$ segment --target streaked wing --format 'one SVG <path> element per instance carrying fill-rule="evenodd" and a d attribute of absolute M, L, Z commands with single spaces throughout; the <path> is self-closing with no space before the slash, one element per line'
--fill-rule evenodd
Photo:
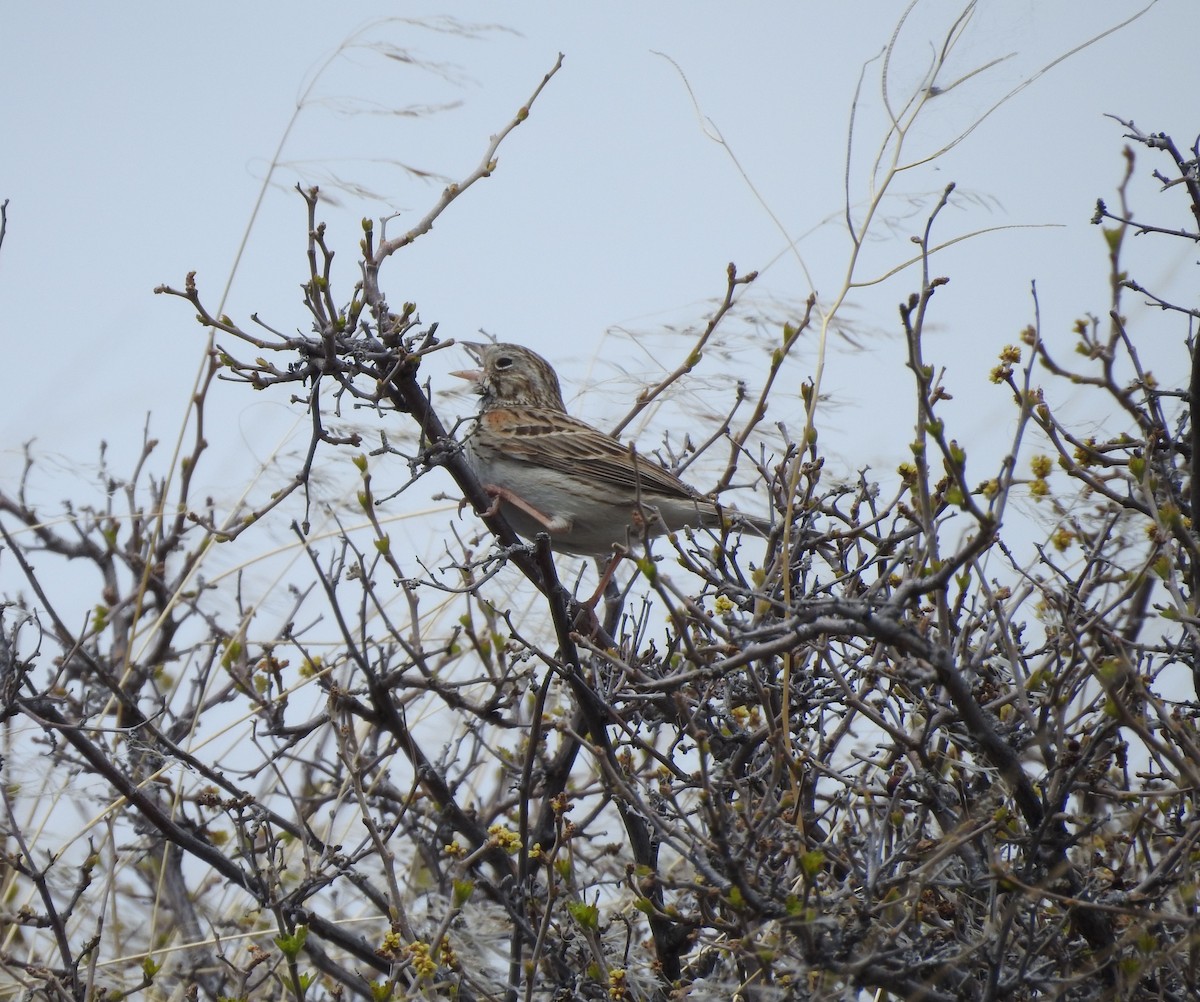
<path fill-rule="evenodd" d="M 689 499 L 698 498 L 698 493 L 649 458 L 638 456 L 636 462 L 627 447 L 612 437 L 565 413 L 521 408 L 506 408 L 493 411 L 481 417 L 489 432 L 504 440 L 502 450 L 509 459 L 520 460 L 576 477 L 585 469 L 588 476 L 617 488 L 633 499 L 639 493 Z"/>

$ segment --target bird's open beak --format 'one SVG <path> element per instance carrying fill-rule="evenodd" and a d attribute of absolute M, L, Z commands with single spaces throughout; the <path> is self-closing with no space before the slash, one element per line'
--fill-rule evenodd
<path fill-rule="evenodd" d="M 482 369 L 452 371 L 450 375 L 464 379 L 474 384 L 477 390 L 480 386 L 483 376 Z M 481 351 L 484 345 L 470 342 L 458 341 L 459 345 L 464 348 L 476 363 L 482 364 Z"/>

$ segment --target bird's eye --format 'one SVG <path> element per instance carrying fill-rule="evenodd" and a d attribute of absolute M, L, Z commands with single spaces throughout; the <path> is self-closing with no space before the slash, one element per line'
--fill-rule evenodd
<path fill-rule="evenodd" d="M 506 369 L 511 367 L 513 363 L 512 357 L 505 355 L 506 356 L 501 356 L 497 359 L 495 364 L 497 369 Z"/>

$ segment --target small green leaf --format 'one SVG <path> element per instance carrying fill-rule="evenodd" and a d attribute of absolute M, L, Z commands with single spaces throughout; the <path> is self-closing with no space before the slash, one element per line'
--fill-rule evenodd
<path fill-rule="evenodd" d="M 274 938 L 275 943 L 289 960 L 295 960 L 303 947 L 307 936 L 308 929 L 305 924 L 296 925 L 295 933 L 288 935 L 280 935 Z"/>
<path fill-rule="evenodd" d="M 581 928 L 588 931 L 595 930 L 598 926 L 599 911 L 597 906 L 579 902 L 568 902 L 567 907 L 569 913 Z"/>
<path fill-rule="evenodd" d="M 394 990 L 394 984 L 391 980 L 375 981 L 370 984 L 371 995 L 375 1002 L 388 1002 L 393 998 Z"/>
<path fill-rule="evenodd" d="M 467 901 L 470 897 L 475 886 L 473 881 L 467 880 L 453 880 L 453 899 L 455 907 L 461 908 Z"/>
<path fill-rule="evenodd" d="M 221 662 L 223 668 L 228 669 L 240 658 L 243 650 L 242 644 L 238 641 L 234 640 L 229 640 L 226 644 L 225 651 L 222 657 Z"/>
<path fill-rule="evenodd" d="M 634 560 L 640 573 L 649 581 L 653 582 L 657 580 L 657 567 L 653 560 L 648 557 L 635 557 Z"/>

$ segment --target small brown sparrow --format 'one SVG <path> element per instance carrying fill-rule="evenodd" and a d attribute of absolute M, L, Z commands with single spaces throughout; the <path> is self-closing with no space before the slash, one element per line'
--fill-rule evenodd
<path fill-rule="evenodd" d="M 567 414 L 554 368 L 534 352 L 519 345 L 463 343 L 481 369 L 452 373 L 473 383 L 482 400 L 478 421 L 465 442 L 466 456 L 480 482 L 517 533 L 529 539 L 547 531 L 554 551 L 595 557 L 612 556 L 613 546 L 688 527 L 719 527 L 731 514 L 662 467 L 609 435 Z M 768 522 L 736 513 L 733 517 L 765 534 Z"/>

